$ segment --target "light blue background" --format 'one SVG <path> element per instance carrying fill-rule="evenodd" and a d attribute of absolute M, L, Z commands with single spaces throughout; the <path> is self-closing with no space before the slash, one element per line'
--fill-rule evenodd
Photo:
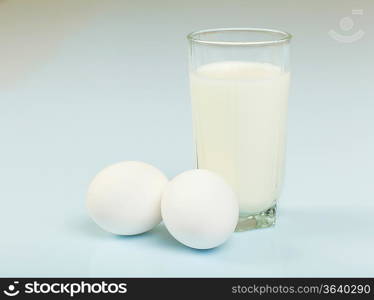
<path fill-rule="evenodd" d="M 238 1 L 129 1 L 69 0 L 59 1 L 37 0 L 1 0 L 0 8 L 0 276 L 308 276 L 374 276 L 374 201 L 373 190 L 374 168 L 374 140 L 373 1 L 334 0 L 330 1 Z M 292 53 L 293 75 L 289 111 L 289 126 L 286 180 L 280 204 L 279 222 L 275 228 L 234 234 L 228 243 L 214 250 L 198 251 L 179 245 L 161 225 L 151 232 L 136 237 L 119 237 L 103 232 L 88 218 L 84 204 L 87 187 L 93 176 L 105 166 L 123 160 L 141 160 L 160 167 L 170 178 L 193 167 L 191 123 L 187 71 L 187 46 L 185 35 L 191 31 L 214 27 L 266 27 L 284 29 L 294 34 Z M 333 29 L 348 36 L 360 28 L 365 31 L 364 37 L 354 43 L 344 44 L 332 39 L 327 32 Z M 348 15 L 354 20 L 354 27 L 345 33 L 339 26 L 339 20 Z M 351 9 L 363 9 L 363 15 L 351 15 Z"/>

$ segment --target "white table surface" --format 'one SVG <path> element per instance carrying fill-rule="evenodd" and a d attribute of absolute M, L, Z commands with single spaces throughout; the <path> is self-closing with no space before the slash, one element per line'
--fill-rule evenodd
<path fill-rule="evenodd" d="M 189 276 L 374 276 L 374 199 L 373 195 L 374 163 L 374 139 L 373 38 L 373 1 L 292 1 L 286 6 L 279 1 L 197 1 L 85 1 L 4 0 L 0 5 L 0 145 L 0 276 Z M 216 249 L 204 251 L 190 249 L 177 243 L 162 225 L 143 235 L 131 237 L 119 237 L 103 232 L 87 216 L 84 203 L 87 186 L 94 175 L 105 166 L 123 160 L 141 160 L 160 167 L 170 178 L 193 167 L 191 121 L 188 91 L 186 34 L 198 28 L 229 27 L 270 27 L 288 30 L 294 34 L 292 54 L 293 74 L 289 110 L 289 126 L 286 180 L 279 206 L 280 212 L 278 222 L 274 228 L 234 234 L 228 243 Z M 339 30 L 339 19 L 350 15 L 355 22 L 352 32 L 360 28 L 365 31 L 364 37 L 354 43 L 344 44 L 332 39 L 328 34 L 329 29 Z M 351 16 L 351 9 L 364 9 L 362 16 Z"/>

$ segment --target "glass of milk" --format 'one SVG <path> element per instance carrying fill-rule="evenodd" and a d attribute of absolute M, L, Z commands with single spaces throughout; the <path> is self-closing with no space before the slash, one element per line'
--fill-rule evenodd
<path fill-rule="evenodd" d="M 197 31 L 188 35 L 190 54 L 190 79 L 194 136 L 196 148 L 196 162 L 198 168 L 211 170 L 221 175 L 232 187 L 236 193 L 240 204 L 240 215 L 236 231 L 242 231 L 275 225 L 276 213 L 276 205 L 280 195 L 284 170 L 287 104 L 290 80 L 289 51 L 291 37 L 289 33 L 276 30 L 251 28 L 225 28 Z"/>

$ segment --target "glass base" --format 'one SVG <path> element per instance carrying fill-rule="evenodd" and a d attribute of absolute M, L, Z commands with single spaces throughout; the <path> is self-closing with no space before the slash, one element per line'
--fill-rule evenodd
<path fill-rule="evenodd" d="M 240 216 L 235 231 L 238 232 L 246 231 L 254 229 L 265 228 L 270 227 L 275 225 L 276 217 L 276 205 L 275 205 L 265 211 L 259 213 L 254 215 L 242 216 Z"/>

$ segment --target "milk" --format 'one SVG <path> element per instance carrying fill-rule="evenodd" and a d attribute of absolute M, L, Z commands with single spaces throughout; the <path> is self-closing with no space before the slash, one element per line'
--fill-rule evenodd
<path fill-rule="evenodd" d="M 207 64 L 190 73 L 192 106 L 198 168 L 211 170 L 221 175 L 232 186 L 238 197 L 241 215 L 249 215 L 258 213 L 272 207 L 279 196 L 284 166 L 285 134 L 287 103 L 290 75 L 274 65 L 263 63 L 229 61 Z"/>

